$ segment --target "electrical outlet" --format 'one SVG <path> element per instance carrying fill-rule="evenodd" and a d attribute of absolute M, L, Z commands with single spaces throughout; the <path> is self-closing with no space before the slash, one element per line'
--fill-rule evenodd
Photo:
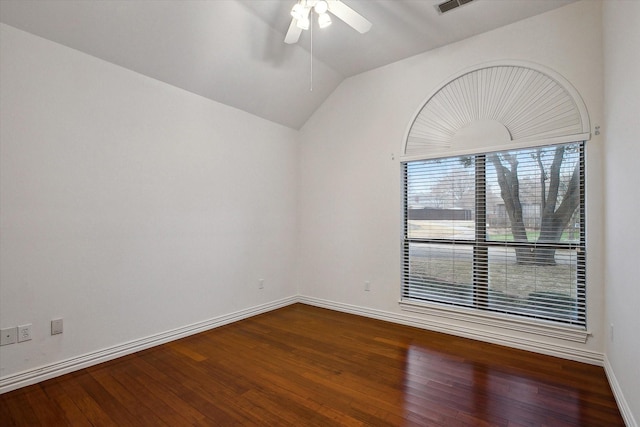
<path fill-rule="evenodd" d="M 364 290 L 366 291 L 370 291 L 371 289 L 371 285 L 370 281 L 365 281 L 364 284 Z"/>
<path fill-rule="evenodd" d="M 32 324 L 28 324 L 24 325 L 18 326 L 18 336 L 17 338 L 18 342 L 22 342 L 27 341 L 32 339 L 31 336 L 31 330 Z"/>
<path fill-rule="evenodd" d="M 17 342 L 17 327 L 12 327 L 10 328 L 1 329 L 0 331 L 1 335 L 0 336 L 0 345 L 4 346 L 5 345 L 13 344 Z"/>
<path fill-rule="evenodd" d="M 263 289 L 264 287 L 264 279 L 259 279 L 259 283 L 258 285 L 259 289 Z"/>
<path fill-rule="evenodd" d="M 53 319 L 51 322 L 51 335 L 62 334 L 63 332 L 63 320 L 64 319 L 61 318 L 57 319 Z"/>

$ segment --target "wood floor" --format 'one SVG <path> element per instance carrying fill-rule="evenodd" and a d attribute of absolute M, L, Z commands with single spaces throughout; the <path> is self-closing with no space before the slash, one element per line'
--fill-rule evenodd
<path fill-rule="evenodd" d="M 233 426 L 524 426 L 624 426 L 602 368 L 303 305 L 297 304 L 11 392 L 0 395 L 0 425 L 5 426 Z"/>

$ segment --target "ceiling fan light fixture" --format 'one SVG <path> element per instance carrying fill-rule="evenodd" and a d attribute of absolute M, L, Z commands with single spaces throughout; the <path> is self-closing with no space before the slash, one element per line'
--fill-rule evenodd
<path fill-rule="evenodd" d="M 285 44 L 293 44 L 299 41 L 303 30 L 308 30 L 312 28 L 314 17 L 318 22 L 318 26 L 323 29 L 331 25 L 334 17 L 340 20 L 361 34 L 367 33 L 372 27 L 371 22 L 339 0 L 297 0 L 291 11 L 292 18 L 284 40 Z M 449 0 L 447 1 L 468 2 L 475 0 Z"/>
<path fill-rule="evenodd" d="M 308 10 L 300 3 L 296 3 L 293 7 L 291 11 L 291 16 L 295 19 L 299 21 L 304 19 L 308 14 Z"/>
<path fill-rule="evenodd" d="M 319 14 L 318 20 L 318 24 L 321 29 L 330 26 L 332 22 L 330 17 L 326 12 Z"/>
<path fill-rule="evenodd" d="M 303 16 L 301 19 L 297 19 L 296 26 L 301 29 L 304 30 L 308 30 L 310 26 L 310 21 L 308 17 L 307 16 Z"/>
<path fill-rule="evenodd" d="M 326 1 L 325 0 L 321 0 L 317 2 L 314 7 L 315 12 L 319 14 L 321 16 L 326 13 L 328 9 L 328 5 Z"/>

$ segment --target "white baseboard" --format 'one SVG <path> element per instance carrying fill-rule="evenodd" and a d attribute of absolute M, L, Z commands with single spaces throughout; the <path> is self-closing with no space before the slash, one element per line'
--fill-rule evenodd
<path fill-rule="evenodd" d="M 90 353 L 8 376 L 0 379 L 0 394 L 7 392 L 84 368 L 143 350 L 154 346 L 172 341 L 231 323 L 296 303 L 299 299 L 295 296 L 263 304 L 182 327 Z"/>
<path fill-rule="evenodd" d="M 604 369 L 621 414 L 627 427 L 638 427 L 637 421 L 635 420 L 628 403 L 623 394 L 623 393 L 610 363 L 605 353 L 604 360 Z"/>
<path fill-rule="evenodd" d="M 469 326 L 455 325 L 440 321 L 402 314 L 372 309 L 364 307 L 330 301 L 311 297 L 299 296 L 298 301 L 305 304 L 363 316 L 391 322 L 449 334 L 491 343 L 581 362 L 601 366 L 603 365 L 603 354 L 588 350 L 578 349 L 567 346 L 541 342 L 522 337 L 485 331 Z"/>
<path fill-rule="evenodd" d="M 224 315 L 144 338 L 29 370 L 8 376 L 0 379 L 0 394 L 120 357 L 158 345 L 221 326 L 296 303 L 301 303 L 362 316 L 478 340 L 581 362 L 602 366 L 604 362 L 603 354 L 591 351 L 572 348 L 499 333 L 491 333 L 467 326 L 454 325 L 434 320 L 427 320 L 423 318 L 304 296 L 293 296 Z M 619 386 L 612 382 L 612 387 L 619 402 L 624 402 Z M 626 405 L 627 417 L 632 417 Z M 610 378 L 615 379 L 612 372 Z M 608 376 L 611 370 L 609 366 Z"/>

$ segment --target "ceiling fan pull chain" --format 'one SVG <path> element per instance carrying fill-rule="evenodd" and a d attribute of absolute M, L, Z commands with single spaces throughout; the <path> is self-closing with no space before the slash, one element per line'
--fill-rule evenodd
<path fill-rule="evenodd" d="M 310 92 L 314 91 L 313 90 L 313 15 L 314 14 L 310 13 Z"/>

